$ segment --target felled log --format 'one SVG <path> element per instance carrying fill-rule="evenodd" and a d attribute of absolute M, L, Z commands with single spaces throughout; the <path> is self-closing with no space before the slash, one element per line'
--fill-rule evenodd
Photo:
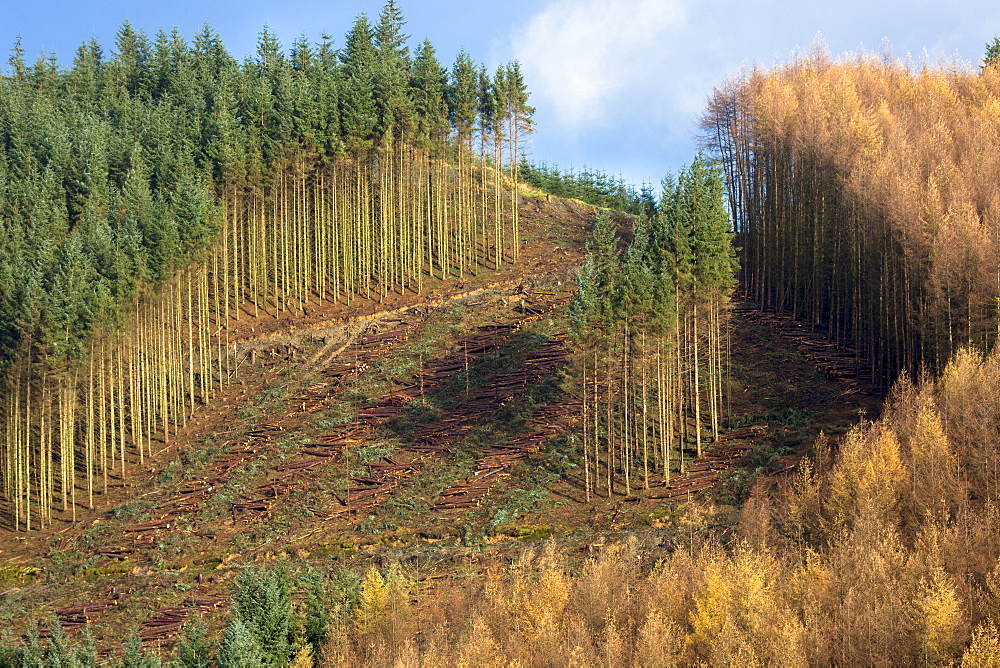
<path fill-rule="evenodd" d="M 130 533 L 141 532 L 159 529 L 166 529 L 170 527 L 170 520 L 166 520 L 160 519 L 131 526 L 124 529 L 124 531 Z"/>
<path fill-rule="evenodd" d="M 311 468 L 326 461 L 321 456 L 308 459 L 296 460 L 279 464 L 273 468 L 277 471 L 298 470 Z"/>

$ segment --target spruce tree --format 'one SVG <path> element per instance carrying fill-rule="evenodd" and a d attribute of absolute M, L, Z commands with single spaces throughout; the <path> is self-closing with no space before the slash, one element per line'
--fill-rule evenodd
<path fill-rule="evenodd" d="M 348 140 L 361 141 L 371 138 L 378 122 L 378 110 L 375 99 L 375 86 L 374 75 L 376 64 L 375 51 L 372 42 L 372 31 L 366 15 L 362 12 L 357 18 L 351 30 L 345 38 L 345 47 L 340 51 L 342 83 L 339 96 L 341 126 Z"/>
<path fill-rule="evenodd" d="M 161 665 L 158 657 L 147 652 L 143 649 L 141 640 L 139 636 L 132 634 L 124 645 L 123 659 L 121 664 L 122 668 L 156 668 Z"/>
<path fill-rule="evenodd" d="M 1000 37 L 994 37 L 993 41 L 986 44 L 986 48 L 983 60 L 983 69 L 1000 63 Z"/>
<path fill-rule="evenodd" d="M 472 58 L 466 51 L 462 50 L 458 55 L 451 69 L 447 96 L 449 112 L 449 118 L 456 132 L 460 145 L 467 147 L 471 146 L 472 131 L 478 114 L 478 70 Z"/>
<path fill-rule="evenodd" d="M 258 640 L 249 627 L 242 621 L 238 615 L 234 615 L 227 626 L 219 643 L 216 655 L 216 661 L 220 668 L 258 668 L 263 665 L 268 665 L 268 657 Z"/>
<path fill-rule="evenodd" d="M 448 109 L 445 95 L 447 87 L 447 72 L 441 65 L 431 42 L 425 39 L 415 52 L 409 86 L 413 107 L 418 119 L 416 131 L 417 137 L 439 143 L 448 131 Z"/>
<path fill-rule="evenodd" d="M 179 641 L 176 654 L 176 662 L 183 668 L 209 668 L 212 664 L 212 646 L 207 637 L 207 627 L 199 617 L 186 625 Z"/>
<path fill-rule="evenodd" d="M 112 63 L 113 73 L 113 80 L 117 90 L 134 97 L 145 98 L 150 92 L 150 73 L 146 66 L 150 54 L 151 46 L 147 37 L 144 32 L 135 30 L 130 21 L 126 20 L 118 30 L 115 42 L 117 50 Z"/>
<path fill-rule="evenodd" d="M 260 570 L 251 568 L 241 573 L 236 580 L 237 591 L 233 599 L 232 623 L 232 643 L 246 643 L 245 635 L 249 635 L 262 654 L 275 664 L 281 665 L 288 659 L 292 649 L 293 613 L 291 606 L 291 596 L 288 572 L 282 569 Z"/>
<path fill-rule="evenodd" d="M 305 579 L 307 600 L 306 605 L 306 615 L 303 626 L 304 640 L 312 646 L 312 657 L 321 657 L 324 645 L 329 632 L 330 621 L 330 614 L 327 610 L 328 597 L 321 578 L 313 574 L 306 574 Z"/>
<path fill-rule="evenodd" d="M 409 37 L 402 32 L 405 21 L 394 0 L 388 0 L 381 11 L 378 23 L 373 32 L 372 37 L 376 55 L 374 95 L 379 112 L 379 119 L 376 131 L 379 136 L 391 138 L 394 133 L 401 137 L 413 123 L 412 115 L 413 111 L 408 93 L 408 74 L 410 66 L 409 50 L 406 44 Z"/>

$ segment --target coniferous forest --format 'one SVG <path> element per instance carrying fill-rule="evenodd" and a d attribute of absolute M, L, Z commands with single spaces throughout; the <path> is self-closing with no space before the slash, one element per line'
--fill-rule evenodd
<path fill-rule="evenodd" d="M 148 36 L 124 22 L 109 54 L 92 39 L 79 47 L 68 70 L 43 57 L 28 65 L 18 44 L 11 52 L 9 74 L 0 80 L 0 219 L 5 227 L 0 255 L 0 369 L 5 379 L 2 426 L 3 495 L 15 528 L 45 526 L 54 507 L 92 506 L 114 472 L 124 476 L 127 451 L 143 462 L 155 437 L 165 439 L 236 374 L 238 363 L 228 335 L 241 317 L 298 313 L 310 302 L 419 290 L 426 277 L 459 277 L 516 261 L 519 249 L 516 190 L 518 157 L 532 125 L 527 89 L 516 61 L 489 73 L 463 51 L 450 68 L 441 65 L 429 40 L 411 51 L 399 7 L 389 1 L 375 23 L 360 14 L 336 51 L 327 35 L 316 45 L 301 37 L 286 52 L 267 28 L 260 33 L 256 55 L 238 63 L 208 25 L 189 41 L 175 31 Z"/>
<path fill-rule="evenodd" d="M 925 368 L 940 372 L 952 354 L 964 346 L 988 350 L 1000 336 L 1000 211 L 995 154 L 997 123 L 995 109 L 1000 83 L 995 62 L 976 72 L 957 67 L 915 69 L 894 60 L 864 54 L 837 62 L 819 51 L 771 70 L 755 69 L 716 90 L 701 123 L 707 140 L 725 163 L 738 246 L 742 246 L 742 285 L 751 299 L 828 329 L 831 340 L 856 345 L 860 360 L 886 388 L 904 371 L 912 377 Z"/>
<path fill-rule="evenodd" d="M 656 215 L 637 219 L 624 250 L 610 216 L 598 214 L 578 278 L 578 292 L 568 308 L 575 345 L 574 375 L 583 408 L 581 435 L 586 495 L 601 488 L 608 498 L 614 493 L 618 470 L 626 495 L 635 487 L 650 488 L 651 478 L 669 484 L 672 470 L 685 474 L 685 448 L 693 441 L 693 457 L 702 457 L 703 442 L 718 442 L 723 413 L 727 315 L 737 266 L 726 208 L 722 172 L 700 156 L 675 179 L 667 176 Z"/>
<path fill-rule="evenodd" d="M 639 216 L 655 215 L 657 202 L 651 186 L 645 185 L 638 191 L 622 179 L 612 177 L 602 171 L 585 168 L 577 173 L 573 170 L 562 171 L 557 167 L 544 164 L 533 164 L 523 159 L 519 167 L 521 179 L 525 182 L 553 195 L 569 198 L 576 198 L 599 207 L 630 213 Z"/>

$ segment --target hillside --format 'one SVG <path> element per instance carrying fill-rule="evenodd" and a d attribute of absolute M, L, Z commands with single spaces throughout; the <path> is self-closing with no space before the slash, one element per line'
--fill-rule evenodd
<path fill-rule="evenodd" d="M 728 439 L 722 444 L 743 458 L 706 467 L 723 469 L 695 487 L 658 487 L 586 501 L 571 426 L 579 417 L 580 402 L 565 394 L 561 370 L 566 358 L 566 311 L 592 215 L 587 205 L 536 195 L 523 202 L 524 264 L 461 281 L 439 282 L 422 293 L 327 306 L 290 323 L 267 316 L 243 325 L 238 345 L 244 351 L 236 382 L 216 402 L 195 412 L 184 429 L 153 445 L 153 457 L 131 464 L 124 480 L 111 476 L 109 504 L 70 523 L 65 513 L 44 530 L 19 536 L 6 532 L 3 543 L 5 594 L 0 614 L 19 634 L 60 610 L 66 630 L 78 630 L 82 620 L 107 651 L 118 651 L 123 629 L 168 652 L 195 606 L 216 630 L 224 622 L 235 576 L 248 566 L 283 564 L 298 576 L 311 571 L 325 578 L 359 578 L 370 565 L 400 564 L 407 569 L 418 606 L 444 594 L 448 583 L 489 571 L 488 565 L 518 558 L 526 544 L 552 538 L 566 552 L 587 554 L 626 536 L 638 536 L 653 560 L 663 549 L 733 532 L 738 515 L 731 504 L 745 494 L 758 474 L 789 471 L 820 430 L 842 432 L 861 415 L 877 412 L 877 400 L 856 386 L 826 379 L 797 349 L 806 334 L 793 327 L 792 339 L 773 336 L 782 320 L 738 311 L 734 324 Z M 692 512 L 705 513 L 694 529 L 679 520 Z M 83 607 L 110 599 L 115 605 L 87 612 Z"/>
<path fill-rule="evenodd" d="M 0 665 L 514 665 L 997 665 L 1000 661 L 1000 579 L 997 500 L 1000 375 L 996 174 L 997 70 L 920 69 L 866 55 L 836 62 L 818 50 L 772 70 L 752 69 L 715 92 L 702 122 L 706 149 L 653 192 L 596 171 L 562 171 L 524 158 L 534 111 L 517 60 L 489 72 L 464 51 L 445 69 L 428 40 L 411 50 L 395 0 L 387 0 L 375 24 L 360 13 L 338 49 L 301 38 L 286 52 L 265 27 L 253 56 L 238 63 L 207 26 L 189 42 L 176 31 L 151 38 L 124 23 L 108 58 L 92 39 L 64 70 L 52 58 L 29 69 L 16 45 L 0 89 Z"/>
<path fill-rule="evenodd" d="M 410 51 L 401 13 L 389 0 L 374 25 L 361 13 L 345 36 L 345 48 L 333 51 L 329 35 L 314 45 L 301 37 L 287 53 L 269 30 L 260 32 L 255 56 L 238 63 L 208 25 L 189 41 L 176 31 L 149 36 L 125 21 L 108 58 L 94 39 L 82 44 L 68 69 L 48 59 L 29 69 L 17 44 L 0 87 L 0 366 L 0 461 L 3 513 L 16 531 L 46 527 L 60 511 L 97 507 L 111 477 L 127 475 L 128 463 L 153 455 L 154 441 L 186 428 L 189 415 L 224 392 L 237 373 L 242 322 L 268 314 L 291 321 L 328 303 L 424 291 L 424 284 L 494 270 L 519 259 L 518 164 L 533 123 L 526 89 L 516 61 L 489 73 L 463 50 L 450 69 L 442 67 L 429 40 Z"/>

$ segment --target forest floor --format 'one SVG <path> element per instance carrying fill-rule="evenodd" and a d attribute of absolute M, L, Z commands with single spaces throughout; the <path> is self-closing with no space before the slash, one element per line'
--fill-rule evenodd
<path fill-rule="evenodd" d="M 637 476 L 627 494 L 619 479 L 612 495 L 602 485 L 588 500 L 579 463 L 571 455 L 579 405 L 565 390 L 561 370 L 567 356 L 566 309 L 589 230 L 590 206 L 542 197 L 527 200 L 522 208 L 524 247 L 518 266 L 447 281 L 427 281 L 423 291 L 335 304 L 309 304 L 300 312 L 241 319 L 234 339 L 242 357 L 237 380 L 211 404 L 201 408 L 149 458 L 95 496 L 95 510 L 79 507 L 75 524 L 66 513 L 47 529 L 22 534 L 0 529 L 0 622 L 16 637 L 57 615 L 70 633 L 89 628 L 107 654 L 118 650 L 122 639 L 135 632 L 149 645 L 168 644 L 196 608 L 216 629 L 222 622 L 232 579 L 248 564 L 282 562 L 297 571 L 328 573 L 399 561 L 419 575 L 419 587 L 432 589 L 492 563 L 505 563 L 526 545 L 550 539 L 585 556 L 608 539 L 625 534 L 637 536 L 653 556 L 701 530 L 733 532 L 741 503 L 757 480 L 779 485 L 820 434 L 839 435 L 863 417 L 876 418 L 882 400 L 872 392 L 828 377 L 803 355 L 798 344 L 741 305 L 733 314 L 726 430 L 743 456 L 712 479 L 712 486 L 668 498 L 669 486 L 645 487 L 646 475 Z"/>

